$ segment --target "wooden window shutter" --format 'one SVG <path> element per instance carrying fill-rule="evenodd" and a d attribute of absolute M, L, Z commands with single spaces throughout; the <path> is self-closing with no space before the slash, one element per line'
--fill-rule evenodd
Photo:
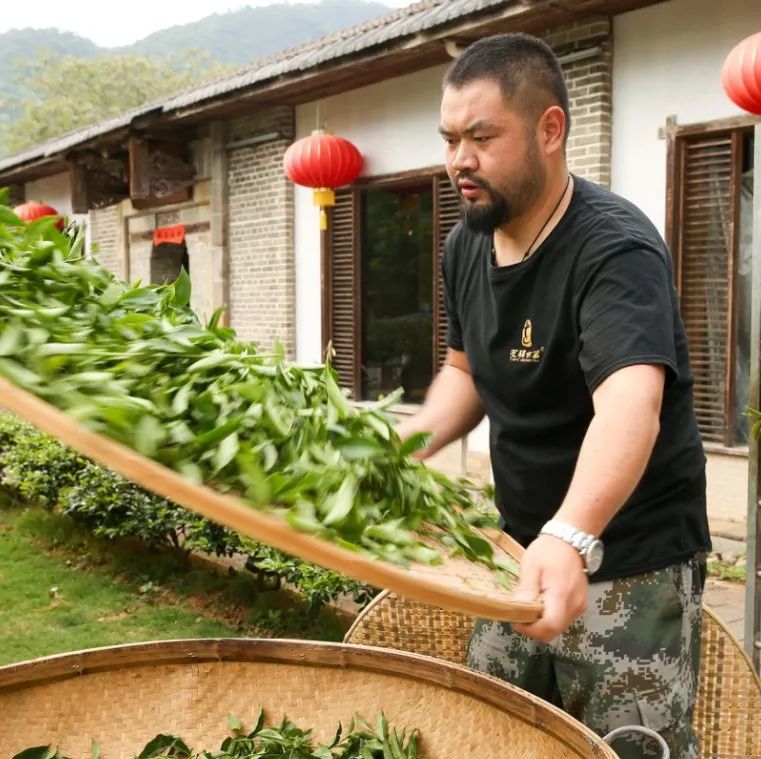
<path fill-rule="evenodd" d="M 460 219 L 459 204 L 458 197 L 447 176 L 434 176 L 434 275 L 433 279 L 435 291 L 434 306 L 434 316 L 433 355 L 434 371 L 438 371 L 443 364 L 447 351 L 447 323 L 441 267 L 441 261 L 444 244 L 449 233 Z"/>
<path fill-rule="evenodd" d="M 673 196 L 677 275 L 681 311 L 685 325 L 693 375 L 695 407 L 699 425 L 704 441 L 729 445 L 731 441 L 733 328 L 733 268 L 737 222 L 741 142 L 739 132 L 679 138 L 677 145 L 675 191 Z"/>
<path fill-rule="evenodd" d="M 333 364 L 339 375 L 341 386 L 350 389 L 355 400 L 360 397 L 361 304 L 361 267 L 359 259 L 359 209 L 357 193 L 350 189 L 336 190 L 336 202 L 330 214 L 328 249 L 323 304 L 328 313 L 324 315 L 323 323 L 327 333 L 324 339 L 325 345 L 330 341 L 335 352 Z"/>

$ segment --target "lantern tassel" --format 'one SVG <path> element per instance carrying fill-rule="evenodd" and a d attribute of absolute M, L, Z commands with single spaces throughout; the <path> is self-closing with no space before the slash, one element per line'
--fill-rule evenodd
<path fill-rule="evenodd" d="M 324 187 L 314 189 L 313 196 L 313 200 L 314 204 L 320 207 L 320 228 L 323 232 L 328 229 L 328 225 L 327 214 L 325 210 L 326 206 L 335 206 L 335 192 L 330 188 L 325 188 Z"/>

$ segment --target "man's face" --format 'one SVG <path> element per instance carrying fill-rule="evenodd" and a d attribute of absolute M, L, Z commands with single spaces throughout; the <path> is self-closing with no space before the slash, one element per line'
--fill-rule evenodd
<path fill-rule="evenodd" d="M 473 231 L 490 234 L 498 227 L 522 215 L 538 199 L 546 180 L 546 169 L 539 150 L 533 124 L 528 124 L 526 118 L 506 102 L 498 83 L 493 80 L 479 80 L 458 88 L 446 86 L 442 98 L 440 131 L 445 141 L 446 168 L 451 182 L 459 195 L 463 219 Z"/>

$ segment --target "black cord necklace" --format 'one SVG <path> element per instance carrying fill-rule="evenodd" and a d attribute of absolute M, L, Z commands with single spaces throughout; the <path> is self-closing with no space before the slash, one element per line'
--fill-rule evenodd
<path fill-rule="evenodd" d="M 533 247 L 559 208 L 564 198 L 570 183 L 571 177 L 570 173 L 569 173 L 563 190 L 557 203 L 522 257 L 520 261 L 521 262 L 525 261 L 529 256 Z M 492 264 L 497 267 L 496 250 L 493 243 L 491 252 L 492 256 Z"/>

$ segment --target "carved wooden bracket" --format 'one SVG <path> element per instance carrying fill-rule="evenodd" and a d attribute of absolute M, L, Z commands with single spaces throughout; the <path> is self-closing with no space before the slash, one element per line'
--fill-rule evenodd
<path fill-rule="evenodd" d="M 130 196 L 136 208 L 144 208 L 186 201 L 190 199 L 190 190 L 194 184 L 195 170 L 189 158 L 187 144 L 180 141 L 154 140 L 132 137 L 129 142 L 130 182 Z"/>
<path fill-rule="evenodd" d="M 119 157 L 104 157 L 94 151 L 73 156 L 69 160 L 69 167 L 72 201 L 72 209 L 74 213 L 85 213 L 89 210 L 105 207 L 121 201 L 129 195 L 126 155 Z"/>

